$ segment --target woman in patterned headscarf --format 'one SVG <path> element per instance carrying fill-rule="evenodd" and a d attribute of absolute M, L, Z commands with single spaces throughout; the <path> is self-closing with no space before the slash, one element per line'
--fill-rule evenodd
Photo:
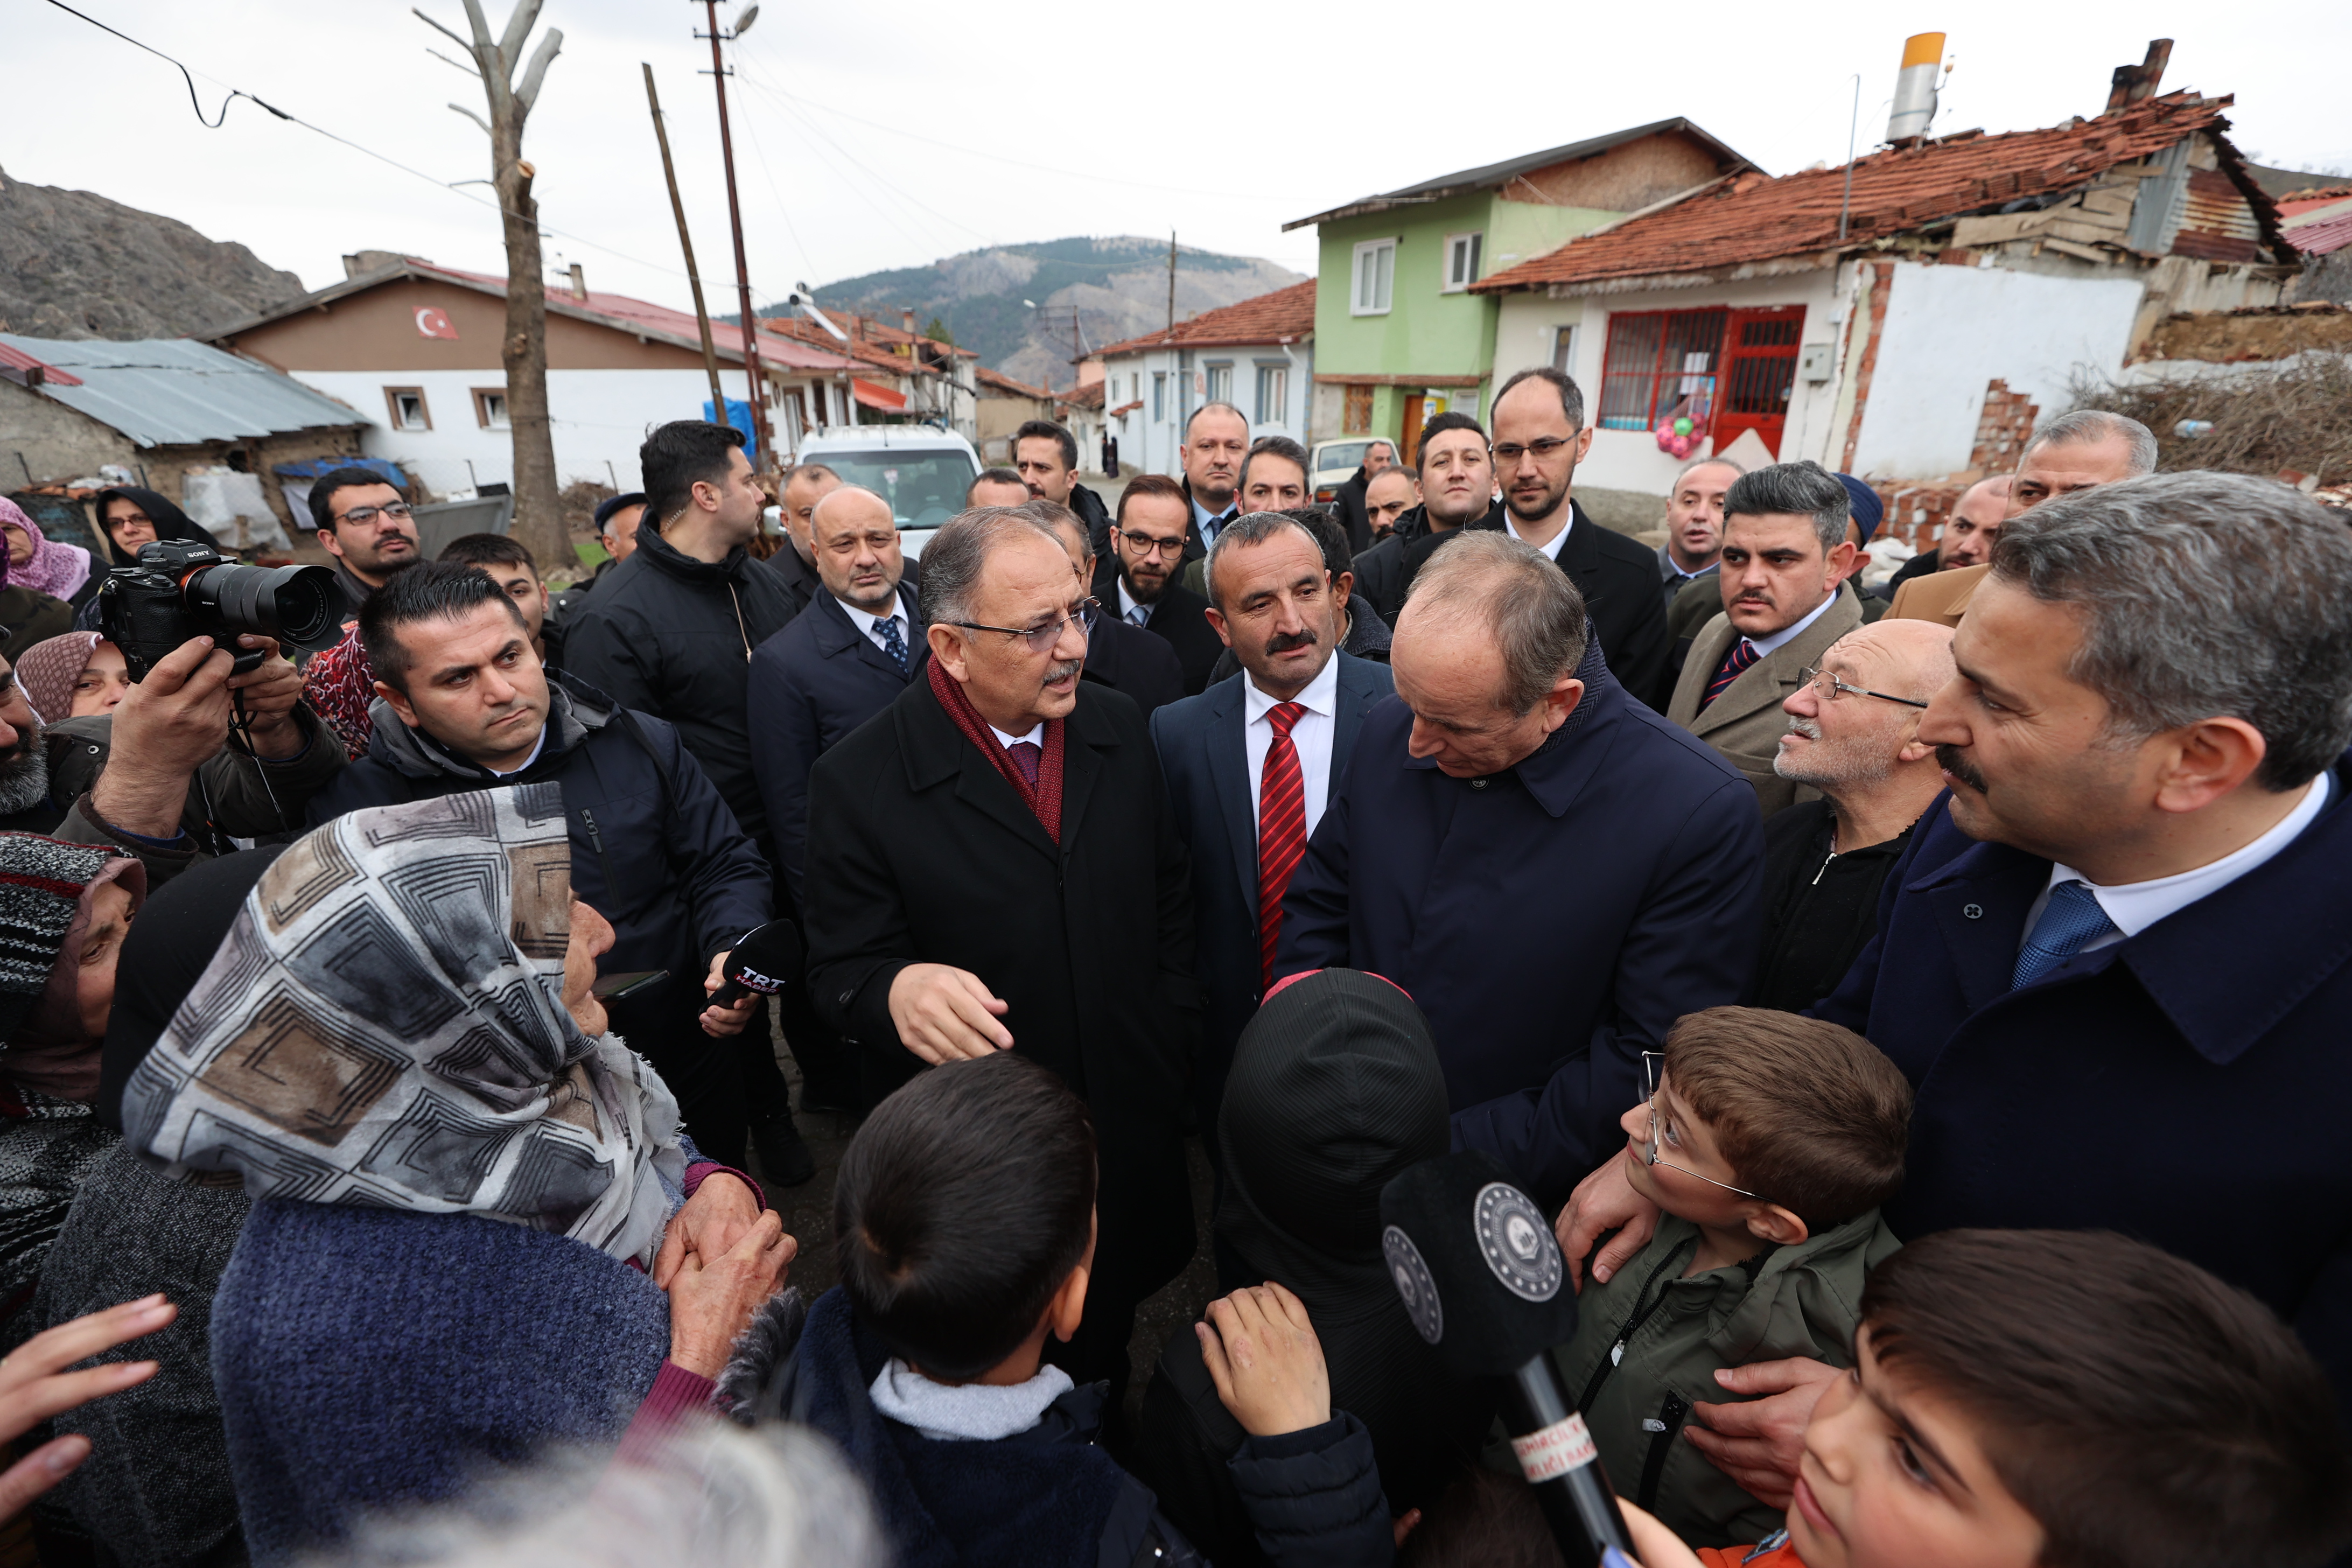
<path fill-rule="evenodd" d="M 89 581 L 89 556 L 85 550 L 47 542 L 31 518 L 11 500 L 0 497 L 0 627 L 18 648 L 74 629 L 74 607 L 67 599 Z M 42 584 L 70 580 L 73 587 L 62 594 Z M 79 557 L 79 575 L 73 572 L 75 557 Z"/>
<path fill-rule="evenodd" d="M 717 1199 L 680 1213 L 691 1180 L 715 1173 L 678 1135 L 676 1100 L 649 1068 L 612 1034 L 592 991 L 595 956 L 611 929 L 572 896 L 561 794 L 544 784 L 352 813 L 299 840 L 261 876 L 207 969 L 124 1087 L 121 1110 L 126 1142 L 171 1178 L 235 1172 L 252 1205 L 213 1305 L 211 1358 L 247 1543 L 256 1563 L 276 1563 L 340 1538 L 362 1511 L 457 1492 L 488 1468 L 520 1460 L 548 1443 L 613 1443 L 640 1408 L 657 1414 L 704 1402 L 734 1335 L 776 1285 L 795 1247 L 776 1219 Z"/>

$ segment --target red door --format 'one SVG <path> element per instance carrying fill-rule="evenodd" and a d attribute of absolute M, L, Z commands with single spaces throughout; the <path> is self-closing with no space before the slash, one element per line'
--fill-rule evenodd
<path fill-rule="evenodd" d="M 1715 421 L 1713 450 L 1724 452 L 1744 429 L 1753 429 L 1777 461 L 1796 374 L 1805 307 L 1791 306 L 1772 309 L 1733 311 L 1726 333 L 1723 404 Z"/>

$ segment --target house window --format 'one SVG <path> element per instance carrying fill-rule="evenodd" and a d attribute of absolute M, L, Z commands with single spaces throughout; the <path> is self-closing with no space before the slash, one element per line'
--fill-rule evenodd
<path fill-rule="evenodd" d="M 1164 423 L 1167 416 L 1166 400 L 1167 373 L 1154 373 L 1152 377 L 1151 416 L 1155 423 Z"/>
<path fill-rule="evenodd" d="M 1611 314 L 1610 319 L 1597 425 L 1602 429 L 1648 430 L 1678 410 L 1704 422 L 1712 410 L 1727 315 L 1723 310 Z"/>
<path fill-rule="evenodd" d="M 1233 366 L 1229 363 L 1211 364 L 1206 367 L 1205 393 L 1207 403 L 1229 403 L 1233 402 Z"/>
<path fill-rule="evenodd" d="M 1483 252 L 1483 234 L 1454 234 L 1446 237 L 1444 251 L 1444 274 L 1441 292 L 1463 291 L 1478 279 Z"/>
<path fill-rule="evenodd" d="M 1279 424 L 1285 419 L 1287 395 L 1287 366 L 1278 364 L 1256 366 L 1256 393 L 1255 424 Z"/>
<path fill-rule="evenodd" d="M 478 424 L 485 429 L 510 429 L 507 395 L 504 390 L 477 388 L 473 392 Z"/>
<path fill-rule="evenodd" d="M 1350 313 L 1357 315 L 1386 314 L 1391 308 L 1393 278 L 1397 241 L 1391 238 L 1359 243 L 1354 249 L 1354 287 Z"/>
<path fill-rule="evenodd" d="M 1374 387 L 1367 384 L 1348 384 L 1344 389 L 1343 434 L 1367 434 L 1371 430 Z"/>
<path fill-rule="evenodd" d="M 400 431 L 429 431 L 432 427 L 425 393 L 419 387 L 386 387 L 385 392 L 392 427 Z"/>
<path fill-rule="evenodd" d="M 1551 358 L 1551 366 L 1565 374 L 1574 376 L 1578 330 L 1575 325 L 1554 327 Z"/>

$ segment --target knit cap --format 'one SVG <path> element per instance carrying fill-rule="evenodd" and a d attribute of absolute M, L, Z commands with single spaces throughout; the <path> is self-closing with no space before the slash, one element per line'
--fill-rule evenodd
<path fill-rule="evenodd" d="M 101 847 L 66 843 L 31 834 L 0 833 L 0 1045 L 11 1040 L 47 988 L 62 946 L 74 921 L 82 892 L 119 854 Z"/>

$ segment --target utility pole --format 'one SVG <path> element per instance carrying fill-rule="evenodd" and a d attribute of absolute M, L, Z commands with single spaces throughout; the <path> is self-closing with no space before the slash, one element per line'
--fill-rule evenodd
<path fill-rule="evenodd" d="M 764 469 L 776 461 L 766 410 L 764 378 L 757 345 L 757 326 L 752 309 L 724 83 L 726 72 L 721 51 L 722 38 L 732 39 L 736 33 L 721 34 L 717 21 L 716 0 L 702 0 L 708 15 L 721 143 L 738 281 L 743 349 L 753 430 Z M 717 410 L 724 418 L 725 409 L 723 400 Z"/>
<path fill-rule="evenodd" d="M 1172 340 L 1173 315 L 1175 301 L 1177 262 L 1177 239 L 1175 231 L 1171 230 L 1169 261 L 1169 282 L 1167 313 L 1167 335 Z"/>
<path fill-rule="evenodd" d="M 491 139 L 494 188 L 499 205 L 509 268 L 505 329 L 501 344 L 512 452 L 513 533 L 541 562 L 568 564 L 575 559 L 562 521 L 547 394 L 545 302 L 542 255 L 531 188 L 536 171 L 520 153 L 525 123 L 563 37 L 560 30 L 550 28 L 516 78 L 524 45 L 538 18 L 542 0 L 519 0 L 501 36 L 494 40 L 478 0 L 462 0 L 472 37 L 463 37 L 417 10 L 414 14 L 457 44 L 469 57 L 485 89 L 488 120 L 455 103 L 448 106 L 480 126 Z"/>
<path fill-rule="evenodd" d="M 694 303 L 714 409 L 724 411 L 725 400 L 709 318 L 675 173 L 674 165 L 649 62 L 642 64 L 651 115 L 656 135 Z"/>

